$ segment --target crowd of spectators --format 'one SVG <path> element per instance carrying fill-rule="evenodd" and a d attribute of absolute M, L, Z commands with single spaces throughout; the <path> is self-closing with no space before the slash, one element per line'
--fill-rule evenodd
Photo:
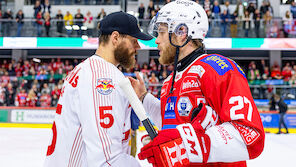
<path fill-rule="evenodd" d="M 204 7 L 209 19 L 209 30 L 208 37 L 275 37 L 288 37 L 296 35 L 296 5 L 295 1 L 286 1 L 290 3 L 290 9 L 286 11 L 282 18 L 274 17 L 274 11 L 269 2 L 264 0 L 260 6 L 257 6 L 256 1 L 248 1 L 248 3 L 244 2 L 238 0 L 235 8 L 231 7 L 230 0 L 221 1 L 215 0 L 197 0 L 195 1 Z M 70 11 L 63 11 L 59 10 L 57 14 L 53 15 L 51 11 L 52 4 L 68 4 L 68 1 L 58 1 L 61 3 L 51 0 L 33 0 L 29 2 L 33 4 L 34 20 L 33 24 L 36 30 L 36 36 L 80 36 L 84 35 L 91 36 L 95 36 L 94 31 L 97 31 L 97 22 L 107 15 L 103 8 L 99 13 L 93 14 L 89 11 L 81 11 L 77 8 L 77 13 L 70 13 Z M 14 15 L 12 11 L 8 8 L 5 12 L 0 10 L 0 19 L 6 19 L 0 22 L 0 36 L 22 36 L 23 25 L 31 23 L 24 22 L 25 17 L 23 11 L 20 10 Z M 146 6 L 141 2 L 138 8 L 138 11 L 134 11 L 138 17 L 140 25 L 145 30 L 147 27 L 150 19 L 159 11 L 161 6 L 171 1 L 172 0 L 158 1 L 152 1 Z M 96 1 L 82 0 L 75 0 L 74 4 L 100 4 L 103 2 L 114 2 L 111 0 L 100 0 Z M 17 29 L 15 34 L 11 34 L 11 28 L 14 23 Z M 53 31 L 53 26 L 56 26 Z M 219 3 L 222 2 L 223 6 Z"/>
<path fill-rule="evenodd" d="M 107 15 L 103 7 L 100 12 L 95 16 L 89 11 L 85 11 L 84 15 L 78 7 L 77 12 L 78 13 L 72 14 L 68 11 L 63 14 L 61 10 L 58 10 L 58 12 L 53 18 L 51 12 L 51 4 L 49 0 L 39 1 L 41 0 L 36 0 L 33 7 L 34 17 L 33 25 L 36 31 L 35 35 L 39 37 L 44 35 L 48 37 L 51 36 L 61 36 L 59 37 L 68 36 L 83 36 L 81 35 L 93 36 L 93 32 L 95 29 L 98 21 L 105 17 Z M 19 10 L 15 16 L 15 21 L 12 12 L 9 8 L 3 14 L 0 7 L 0 19 L 4 19 L 0 23 L 0 36 L 12 36 L 21 37 L 24 24 L 31 24 L 31 22 L 24 22 L 25 16 L 22 10 Z M 16 34 L 12 34 L 11 32 L 14 21 L 16 24 Z M 51 29 L 52 26 L 56 26 L 56 32 L 52 32 Z M 43 29 L 45 31 L 43 34 Z M 64 35 L 64 31 L 66 32 Z"/>
<path fill-rule="evenodd" d="M 49 62 L 46 61 L 42 62 L 37 61 L 21 60 L 18 61 L 5 59 L 1 61 L 0 66 L 0 106 L 26 106 L 33 107 L 38 106 L 45 107 L 56 106 L 62 88 L 63 82 L 63 78 L 80 62 L 76 59 L 72 60 L 66 60 L 62 61 L 58 58 L 59 59 L 53 59 Z"/>
<path fill-rule="evenodd" d="M 250 83 L 257 83 L 253 81 L 268 80 L 273 80 L 271 79 L 278 80 L 282 80 L 284 85 L 287 85 L 296 86 L 296 65 L 294 61 L 288 62 L 287 61 L 281 69 L 278 63 L 274 63 L 271 67 L 267 66 L 264 60 L 261 60 L 259 64 L 258 62 L 256 65 L 255 61 L 251 61 L 248 67 L 247 77 Z"/>
<path fill-rule="evenodd" d="M 49 60 L 45 59 L 40 62 L 31 60 L 19 60 L 19 61 L 4 59 L 0 61 L 0 106 L 28 106 L 32 107 L 37 106 L 45 107 L 56 106 L 63 84 L 63 80 L 67 75 L 81 60 L 63 59 L 58 58 Z M 285 85 L 296 86 L 296 62 L 286 62 L 282 68 L 276 63 L 270 67 L 266 63 L 264 59 L 259 62 L 251 61 L 248 66 L 243 67 L 250 85 L 266 84 L 266 80 L 274 80 L 281 81 L 280 84 Z M 166 77 L 173 71 L 173 65 L 166 66 L 160 65 L 157 60 L 151 58 L 150 61 L 141 65 L 137 64 L 131 69 L 124 69 L 120 67 L 119 68 L 126 76 L 134 76 L 134 71 L 139 71 L 143 74 L 143 78 L 148 91 L 156 97 L 159 97 L 161 85 Z M 272 87 L 268 87 L 263 90 L 272 93 Z M 267 96 L 261 93 L 262 98 L 267 98 Z"/>
<path fill-rule="evenodd" d="M 284 16 L 280 19 L 274 19 L 274 14 L 273 7 L 271 6 L 269 1 L 263 1 L 261 7 L 257 7 L 255 1 L 249 1 L 249 3 L 242 3 L 242 1 L 237 1 L 236 9 L 232 12 L 230 8 L 230 0 L 223 1 L 224 3 L 223 7 L 221 7 L 218 0 L 196 0 L 196 2 L 203 6 L 208 16 L 209 22 L 209 31 L 206 37 L 211 37 L 212 29 L 216 28 L 220 29 L 221 34 L 220 35 L 221 37 L 225 37 L 229 36 L 234 38 L 238 36 L 238 30 L 243 30 L 243 37 L 250 37 L 249 33 L 254 31 L 255 37 L 289 37 L 289 33 L 295 35 L 296 21 L 292 19 L 296 19 L 296 5 L 294 1 L 290 1 L 291 5 L 290 10 L 287 10 Z M 139 17 L 138 15 L 139 20 L 147 19 L 151 19 L 158 11 L 160 9 L 158 5 L 155 7 L 153 1 L 150 1 L 146 11 L 143 3 L 141 3 L 138 9 Z M 261 29 L 264 33 L 259 33 Z M 167 0 L 166 3 L 171 1 Z M 228 30 L 231 32 L 228 34 Z M 142 25 L 142 22 L 139 23 Z"/>

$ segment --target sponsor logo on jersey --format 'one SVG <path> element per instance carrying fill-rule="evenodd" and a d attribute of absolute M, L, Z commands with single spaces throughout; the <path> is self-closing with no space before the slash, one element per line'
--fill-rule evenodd
<path fill-rule="evenodd" d="M 230 70 L 233 70 L 233 68 L 229 60 L 225 58 L 220 55 L 210 55 L 208 56 L 204 57 L 206 58 L 201 59 L 201 61 L 208 64 L 213 68 L 214 68 L 216 72 L 220 75 L 223 75 Z"/>
<path fill-rule="evenodd" d="M 205 72 L 205 69 L 200 65 L 196 65 L 192 66 L 189 70 L 188 73 L 191 73 L 198 74 L 200 78 L 202 77 Z"/>
<path fill-rule="evenodd" d="M 180 88 L 180 95 L 185 94 L 183 93 L 194 92 L 200 92 L 199 83 L 198 85 L 197 77 L 195 76 L 186 76 L 183 80 L 183 81 Z"/>
<path fill-rule="evenodd" d="M 176 96 L 172 96 L 168 98 L 167 101 L 165 108 L 164 120 L 165 119 L 175 119 L 176 117 L 175 113 L 175 109 L 177 98 Z"/>
<path fill-rule="evenodd" d="M 260 136 L 259 132 L 254 129 L 251 128 L 240 124 L 234 123 L 232 123 L 240 133 L 240 134 L 242 137 L 246 145 L 250 145 L 256 141 L 259 137 Z"/>
<path fill-rule="evenodd" d="M 192 108 L 192 104 L 191 103 L 189 97 L 180 97 L 177 105 L 179 115 L 182 116 L 189 116 L 189 114 Z"/>
<path fill-rule="evenodd" d="M 229 142 L 227 141 L 233 139 L 233 138 L 223 126 L 218 125 L 215 127 L 217 127 L 219 134 L 220 132 L 221 137 L 224 141 L 225 145 L 226 144 Z"/>
<path fill-rule="evenodd" d="M 112 79 L 108 78 L 102 78 L 98 79 L 96 88 L 99 93 L 104 95 L 108 95 L 112 92 L 114 88 L 114 83 L 113 85 Z"/>

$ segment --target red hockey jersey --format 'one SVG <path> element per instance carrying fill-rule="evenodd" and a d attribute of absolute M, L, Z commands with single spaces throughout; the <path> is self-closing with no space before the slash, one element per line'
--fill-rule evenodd
<path fill-rule="evenodd" d="M 200 102 L 204 103 L 212 107 L 217 112 L 212 115 L 212 120 L 217 122 L 216 126 L 211 127 L 207 127 L 206 134 L 208 134 L 211 140 L 211 146 L 210 155 L 207 166 L 219 166 L 223 167 L 236 166 L 247 166 L 244 160 L 256 158 L 263 151 L 265 134 L 259 113 L 252 97 L 245 74 L 239 66 L 232 60 L 216 54 L 200 56 L 194 52 L 186 57 L 178 63 L 174 86 L 172 94 L 170 91 L 172 80 L 172 74 L 164 81 L 161 91 L 161 103 L 162 129 L 174 128 L 180 124 L 189 122 L 192 114 L 192 110 L 197 107 Z M 219 163 L 221 162 L 231 162 L 229 163 Z"/>

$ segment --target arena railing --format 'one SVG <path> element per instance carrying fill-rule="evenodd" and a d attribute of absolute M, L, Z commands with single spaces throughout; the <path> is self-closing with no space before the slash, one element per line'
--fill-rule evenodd
<path fill-rule="evenodd" d="M 236 24 L 233 24 L 229 18 L 225 23 L 222 23 L 221 19 L 215 19 L 210 21 L 209 31 L 208 32 L 207 37 L 217 37 L 248 38 L 270 38 L 287 37 L 292 38 L 296 37 L 296 20 L 290 21 L 289 20 L 289 24 L 284 24 L 283 19 L 273 19 L 267 22 L 261 19 L 258 28 L 256 28 L 253 19 L 249 23 L 249 29 L 246 28 L 245 20 L 238 20 Z M 92 28 L 87 27 L 82 24 L 80 27 L 76 22 L 83 22 L 83 20 L 73 20 L 73 24 L 69 25 L 68 23 L 63 20 L 53 19 L 51 21 L 49 36 L 54 37 L 79 37 L 85 35 L 94 37 L 98 37 L 98 32 L 97 25 L 100 20 L 94 19 Z M 22 21 L 25 23 L 21 26 L 15 21 L 17 20 L 0 19 L 0 36 L 14 37 L 18 35 L 17 34 L 18 28 L 22 27 L 20 33 L 22 37 L 33 37 L 37 36 L 38 29 L 42 30 L 41 31 L 41 36 L 46 36 L 45 25 L 38 25 L 35 18 L 27 18 Z M 147 32 L 148 27 L 149 25 L 150 19 L 139 19 L 139 24 L 143 32 Z M 61 30 L 62 31 L 58 32 L 58 27 L 57 23 L 61 24 Z M 43 24 L 45 20 L 41 20 Z"/>

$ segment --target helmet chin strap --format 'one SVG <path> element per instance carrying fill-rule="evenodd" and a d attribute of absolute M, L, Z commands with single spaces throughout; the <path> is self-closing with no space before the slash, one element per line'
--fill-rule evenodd
<path fill-rule="evenodd" d="M 186 45 L 191 39 L 191 38 L 189 35 L 188 37 L 184 44 L 182 45 L 177 45 L 173 44 L 172 39 L 172 33 L 169 33 L 169 36 L 170 44 L 174 46 L 175 48 L 176 46 L 176 53 L 174 61 L 174 69 L 172 82 L 170 90 L 170 94 L 174 93 L 173 92 L 173 89 L 175 77 L 176 73 L 178 60 L 180 48 Z"/>

